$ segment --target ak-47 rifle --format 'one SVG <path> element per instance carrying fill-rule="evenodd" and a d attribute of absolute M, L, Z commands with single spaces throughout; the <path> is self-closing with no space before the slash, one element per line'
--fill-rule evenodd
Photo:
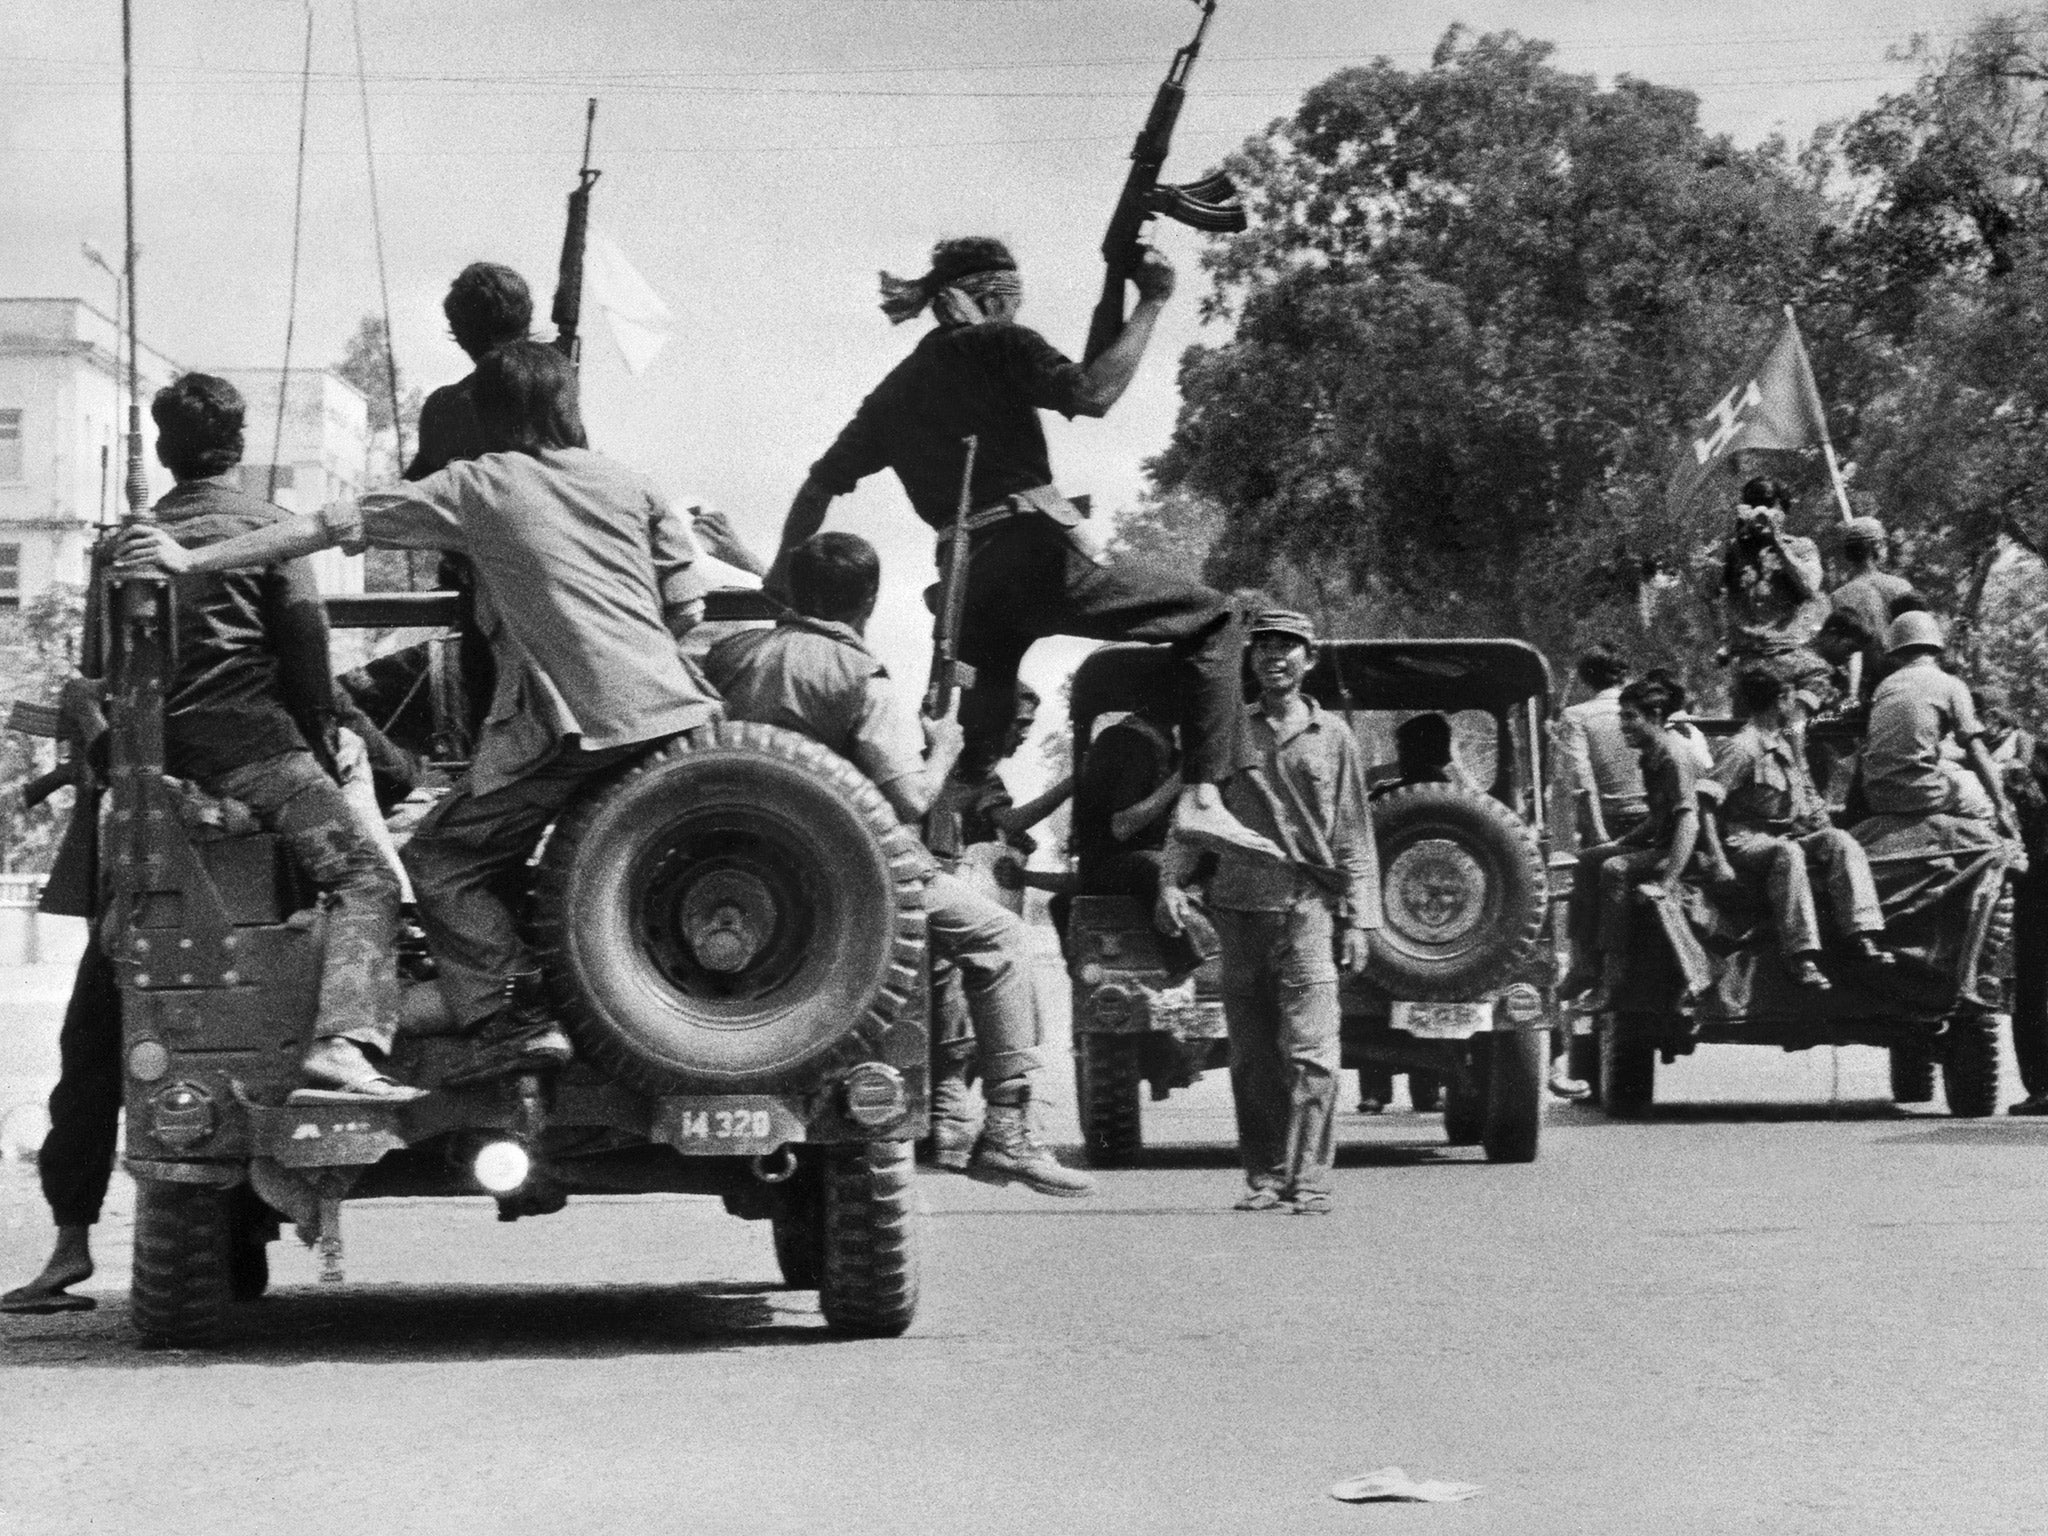
<path fill-rule="evenodd" d="M 1106 269 L 1103 291 L 1092 317 L 1082 361 L 1090 363 L 1115 343 L 1124 326 L 1124 288 L 1137 269 L 1143 226 L 1154 216 L 1164 216 L 1206 233 L 1237 233 L 1248 227 L 1245 212 L 1237 202 L 1237 188 L 1226 173 L 1219 171 L 1194 183 L 1161 186 L 1159 178 L 1186 93 L 1186 82 L 1218 0 L 1194 0 L 1203 14 L 1191 41 L 1177 51 L 1131 153 L 1131 167 L 1101 247 Z"/>
<path fill-rule="evenodd" d="M 973 510 L 972 483 L 979 438 L 971 434 L 963 439 L 965 453 L 955 517 L 950 531 L 946 565 L 935 609 L 934 658 L 923 710 L 928 719 L 954 718 L 957 714 L 961 684 L 958 645 L 963 619 L 970 561 L 968 521 Z"/>
<path fill-rule="evenodd" d="M 558 331 L 553 345 L 574 363 L 580 361 L 580 311 L 591 192 L 602 173 L 589 165 L 597 98 L 587 99 L 586 134 L 578 186 L 568 196 L 567 219 L 551 316 Z"/>

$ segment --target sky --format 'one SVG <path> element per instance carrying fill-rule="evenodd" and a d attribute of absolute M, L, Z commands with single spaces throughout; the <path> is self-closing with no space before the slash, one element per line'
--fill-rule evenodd
<path fill-rule="evenodd" d="M 936 237 L 987 232 L 1009 239 L 1026 273 L 1025 321 L 1077 353 L 1101 279 L 1097 246 L 1158 79 L 1198 14 L 1183 0 L 361 0 L 150 0 L 135 7 L 139 315 L 143 339 L 188 367 L 280 366 L 288 315 L 301 66 L 311 14 L 312 71 L 293 365 L 337 362 L 360 317 L 381 308 L 369 168 L 373 162 L 397 357 L 408 383 L 430 388 L 467 371 L 438 310 L 449 279 L 468 260 L 504 260 L 527 275 L 545 312 L 581 144 L 585 98 L 598 96 L 594 218 L 674 312 L 670 343 L 641 376 L 629 375 L 594 313 L 585 312 L 584 410 L 595 447 L 649 472 L 672 496 L 724 508 L 750 543 L 771 552 L 788 499 L 868 388 L 913 345 L 920 323 L 893 329 L 875 306 L 877 269 L 917 275 Z M 1621 72 L 1696 91 L 1705 125 L 1750 144 L 1775 131 L 1797 139 L 1912 82 L 1914 67 L 1887 57 L 1917 33 L 1948 44 L 1991 6 L 1947 0 L 1807 0 L 1803 5 L 1665 0 L 1223 0 L 1194 76 L 1167 175 L 1190 180 L 1335 70 L 1379 56 L 1418 69 L 1452 23 L 1552 40 L 1560 67 L 1610 80 Z M 7 0 L 0 29 L 0 294 L 111 298 L 111 283 L 79 254 L 83 240 L 116 257 L 122 230 L 119 0 Z M 1153 227 L 1183 279 L 1136 384 L 1105 421 L 1047 421 L 1059 483 L 1110 511 L 1132 505 L 1175 420 L 1175 361 L 1186 346 L 1220 337 L 1199 323 L 1198 235 L 1172 224 Z M 886 561 L 876 645 L 898 675 L 921 684 L 928 655 L 930 540 L 886 475 L 836 505 L 832 523 L 873 537 Z M 1067 641 L 1034 650 L 1025 675 L 1048 691 L 1084 648 Z"/>

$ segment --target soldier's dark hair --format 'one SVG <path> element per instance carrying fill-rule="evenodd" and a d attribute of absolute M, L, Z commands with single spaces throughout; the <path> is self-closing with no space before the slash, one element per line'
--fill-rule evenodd
<path fill-rule="evenodd" d="M 1683 689 L 1677 689 L 1667 680 L 1647 676 L 1624 687 L 1618 701 L 1661 724 L 1683 704 Z"/>
<path fill-rule="evenodd" d="M 1576 663 L 1576 674 L 1583 685 L 1600 692 L 1622 683 L 1628 674 L 1627 665 L 1616 649 L 1603 639 L 1592 644 L 1580 655 Z"/>
<path fill-rule="evenodd" d="M 1665 713 L 1672 714 L 1686 709 L 1690 701 L 1689 693 L 1682 681 L 1668 669 L 1657 666 L 1645 672 L 1643 681 L 1663 688 L 1670 700 Z"/>
<path fill-rule="evenodd" d="M 1866 648 L 1875 642 L 1876 638 L 1858 615 L 1847 609 L 1832 610 L 1816 635 L 1816 640 L 1837 637 L 1859 649 Z"/>
<path fill-rule="evenodd" d="M 970 236 L 940 240 L 932 249 L 929 280 L 934 287 L 942 286 L 960 277 L 987 271 L 1015 270 L 1017 264 L 1006 244 L 997 238 L 985 236 Z"/>
<path fill-rule="evenodd" d="M 830 622 L 851 622 L 863 616 L 879 590 L 880 562 L 874 546 L 857 535 L 833 530 L 812 536 L 791 550 L 787 572 L 792 603 L 799 613 Z"/>
<path fill-rule="evenodd" d="M 527 337 L 533 320 L 532 296 L 524 279 L 513 269 L 496 263 L 476 262 L 465 267 L 452 282 L 442 306 L 455 341 L 475 360 L 499 345 Z"/>
<path fill-rule="evenodd" d="M 580 418 L 576 374 L 569 360 L 552 346 L 529 340 L 508 342 L 480 358 L 471 390 L 487 452 L 522 452 L 534 456 L 551 449 L 588 447 L 587 437 Z"/>
<path fill-rule="evenodd" d="M 1762 666 L 1748 666 L 1738 671 L 1732 686 L 1733 701 L 1737 714 L 1746 718 L 1778 705 L 1789 691 L 1789 684 L 1784 677 Z"/>
<path fill-rule="evenodd" d="M 1397 760 L 1404 771 L 1414 768 L 1441 767 L 1451 759 L 1452 739 L 1451 723 L 1445 715 L 1433 711 L 1412 716 L 1395 728 L 1394 737 Z"/>
<path fill-rule="evenodd" d="M 1739 505 L 1749 507 L 1772 507 L 1785 511 L 1790 511 L 1792 503 L 1790 491 L 1780 480 L 1768 477 L 1755 477 L 1746 482 L 1742 487 L 1738 500 Z"/>
<path fill-rule="evenodd" d="M 241 461 L 244 451 L 245 402 L 237 389 L 224 378 L 189 372 L 155 394 L 150 413 L 158 429 L 157 457 L 181 481 L 221 475 Z"/>

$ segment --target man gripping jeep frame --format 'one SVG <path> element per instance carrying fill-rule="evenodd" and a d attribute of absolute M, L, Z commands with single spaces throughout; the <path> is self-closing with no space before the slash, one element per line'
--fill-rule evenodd
<path fill-rule="evenodd" d="M 1016 261 L 1001 240 L 970 237 L 939 242 L 925 276 L 910 282 L 883 275 L 883 310 L 897 324 L 931 308 L 939 325 L 872 390 L 793 499 L 767 586 L 786 594 L 789 554 L 821 529 L 832 501 L 881 469 L 893 469 L 918 515 L 938 532 L 941 564 L 953 559 L 963 438 L 977 439 L 965 528 L 970 562 L 958 656 L 975 669 L 975 683 L 961 702 L 961 723 L 970 737 L 998 738 L 1012 716 L 1019 664 L 1033 641 L 1055 635 L 1162 643 L 1172 647 L 1185 685 L 1182 724 L 1186 783 L 1175 810 L 1174 830 L 1189 843 L 1281 859 L 1281 851 L 1226 810 L 1218 785 L 1234 771 L 1239 750 L 1242 629 L 1225 596 L 1140 562 L 1107 557 L 1080 509 L 1054 487 L 1039 409 L 1100 418 L 1128 389 L 1174 283 L 1174 269 L 1158 251 L 1145 250 L 1132 273 L 1140 298 L 1114 342 L 1086 365 L 1076 364 L 1014 318 L 1023 298 Z"/>

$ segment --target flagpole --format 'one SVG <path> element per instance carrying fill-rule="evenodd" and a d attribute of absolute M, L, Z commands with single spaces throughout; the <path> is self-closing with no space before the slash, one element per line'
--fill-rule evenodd
<path fill-rule="evenodd" d="M 1854 514 L 1826 424 L 1824 406 L 1820 398 L 1810 359 L 1797 323 L 1793 305 L 1786 303 L 1784 313 L 1798 347 L 1801 361 L 1802 381 L 1809 394 L 1812 411 L 1820 432 L 1821 444 L 1842 519 L 1845 524 L 1853 519 Z"/>

